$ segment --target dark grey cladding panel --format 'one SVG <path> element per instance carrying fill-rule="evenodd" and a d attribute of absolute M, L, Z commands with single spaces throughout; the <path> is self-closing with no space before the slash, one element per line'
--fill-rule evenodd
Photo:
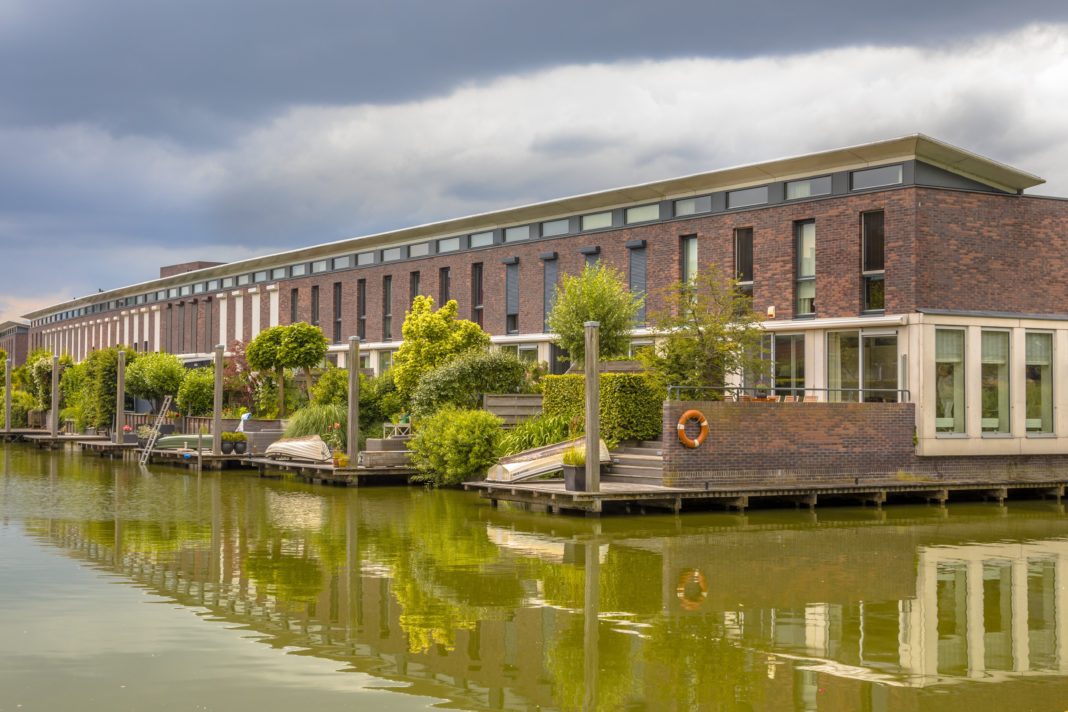
<path fill-rule="evenodd" d="M 1007 193 L 985 184 L 967 178 L 919 161 L 909 162 L 914 164 L 914 181 L 916 185 L 960 189 L 1005 194 Z"/>

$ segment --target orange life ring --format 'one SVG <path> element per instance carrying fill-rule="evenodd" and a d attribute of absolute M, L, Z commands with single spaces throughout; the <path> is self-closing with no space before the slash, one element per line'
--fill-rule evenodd
<path fill-rule="evenodd" d="M 703 574 L 697 569 L 688 569 L 683 571 L 679 578 L 676 591 L 678 600 L 683 609 L 692 611 L 700 608 L 707 596 L 708 590 L 707 582 Z"/>
<path fill-rule="evenodd" d="M 678 422 L 677 427 L 677 432 L 680 442 L 686 447 L 692 449 L 699 447 L 706 439 L 709 433 L 709 428 L 707 420 L 701 412 L 695 409 L 691 409 L 683 413 Z M 695 420 L 699 422 L 700 426 L 700 432 L 696 440 L 689 438 L 685 431 L 686 423 L 691 420 Z"/>

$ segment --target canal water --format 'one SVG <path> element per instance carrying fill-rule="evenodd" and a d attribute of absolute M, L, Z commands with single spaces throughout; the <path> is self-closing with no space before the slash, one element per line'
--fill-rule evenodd
<path fill-rule="evenodd" d="M 535 710 L 1068 710 L 1068 520 L 1061 505 L 1042 501 L 859 509 L 782 510 L 584 519 L 491 508 L 471 493 L 395 487 L 352 489 L 317 487 L 233 472 L 201 474 L 37 451 L 0 445 L 0 710 L 409 710 L 433 708 Z"/>

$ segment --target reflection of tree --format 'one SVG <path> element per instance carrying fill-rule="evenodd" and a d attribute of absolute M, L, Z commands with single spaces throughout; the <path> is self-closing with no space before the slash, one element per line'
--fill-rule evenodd
<path fill-rule="evenodd" d="M 314 599 L 322 589 L 323 573 L 319 561 L 313 555 L 308 541 L 286 538 L 277 533 L 268 540 L 259 542 L 249 552 L 244 562 L 245 574 L 260 586 L 283 601 L 308 602 Z"/>
<path fill-rule="evenodd" d="M 563 628 L 558 631 L 546 650 L 545 667 L 553 682 L 553 693 L 556 704 L 563 710 L 584 710 L 587 684 L 584 678 L 586 655 L 596 655 L 598 672 L 596 710 L 625 710 L 628 699 L 639 694 L 639 681 L 634 675 L 634 636 L 611 630 L 608 623 L 599 622 L 597 651 L 586 651 L 584 645 L 583 617 L 579 615 L 572 615 Z"/>
<path fill-rule="evenodd" d="M 660 568 L 659 556 L 650 552 L 609 545 L 600 566 L 599 607 L 600 612 L 625 612 L 633 614 L 646 614 L 659 612 L 661 591 Z M 538 559 L 526 559 L 526 576 L 540 580 L 542 584 L 542 596 L 548 604 L 566 608 L 579 609 L 583 607 L 585 572 L 583 567 L 554 563 Z"/>

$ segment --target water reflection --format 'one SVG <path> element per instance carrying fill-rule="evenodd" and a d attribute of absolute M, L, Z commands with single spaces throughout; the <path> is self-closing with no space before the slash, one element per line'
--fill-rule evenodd
<path fill-rule="evenodd" d="M 397 694 L 433 695 L 464 708 L 658 709 L 1061 709 L 1068 694 L 1068 523 L 1060 507 L 1033 502 L 1002 509 L 990 506 L 821 511 L 819 515 L 779 512 L 590 521 L 492 509 L 465 493 L 398 489 L 331 490 L 231 474 L 141 473 L 135 467 L 5 448 L 0 514 L 70 555 L 261 634 L 265 643 L 344 662 L 347 667 L 406 685 Z"/>

